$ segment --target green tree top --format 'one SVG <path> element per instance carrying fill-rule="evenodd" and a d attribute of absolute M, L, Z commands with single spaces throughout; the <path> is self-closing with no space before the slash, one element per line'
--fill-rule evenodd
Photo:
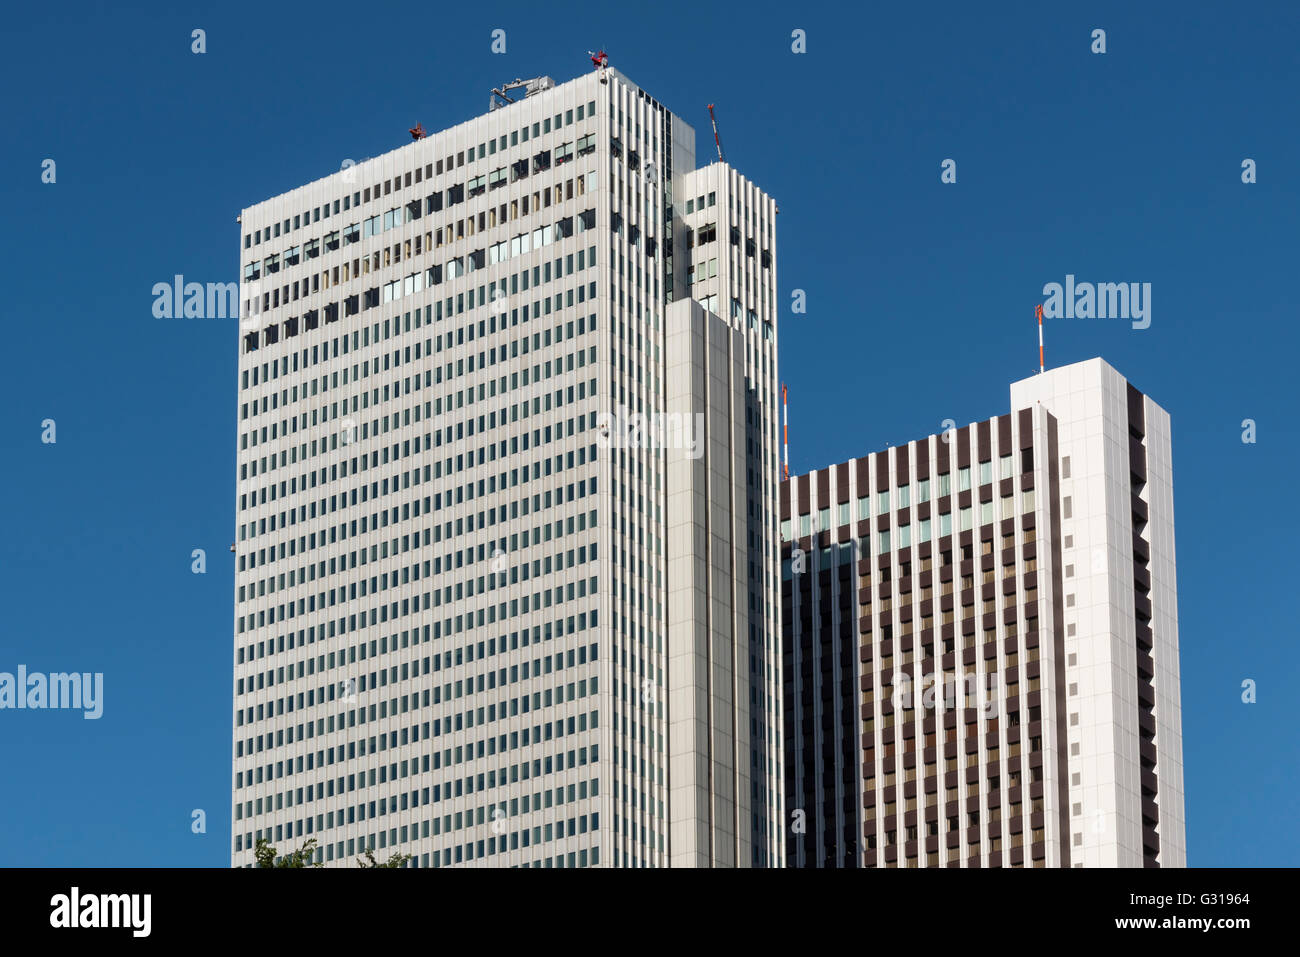
<path fill-rule="evenodd" d="M 317 839 L 313 838 L 307 841 L 298 849 L 283 856 L 277 856 L 276 848 L 264 839 L 258 839 L 254 851 L 256 868 L 293 868 L 324 867 L 323 862 L 315 861 Z M 394 853 L 385 861 L 381 862 L 376 859 L 372 848 L 367 848 L 357 860 L 357 866 L 361 868 L 403 868 L 413 855 Z"/>

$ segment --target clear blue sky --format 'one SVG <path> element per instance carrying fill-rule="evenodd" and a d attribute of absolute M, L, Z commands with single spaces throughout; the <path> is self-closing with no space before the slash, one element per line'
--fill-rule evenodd
<path fill-rule="evenodd" d="M 105 716 L 94 722 L 68 712 L 0 711 L 0 864 L 224 866 L 228 862 L 236 338 L 232 322 L 153 319 L 151 286 L 178 273 L 199 282 L 236 280 L 239 209 L 404 143 L 417 120 L 434 131 L 482 113 L 493 85 L 545 73 L 560 82 L 588 69 L 587 49 L 606 47 L 614 65 L 695 126 L 703 157 L 709 137 L 706 103 L 715 102 L 728 159 L 777 198 L 781 295 L 805 289 L 809 313 L 781 320 L 781 373 L 791 388 L 792 467 L 799 472 L 1008 410 L 1008 385 L 1038 366 L 1033 309 L 1046 282 L 1080 279 L 1152 283 L 1152 327 L 1097 320 L 1058 320 L 1046 330 L 1049 365 L 1102 355 L 1173 415 L 1188 849 L 1191 865 L 1297 864 L 1295 551 L 1297 240 L 1300 140 L 1296 120 L 1300 12 L 1294 4 L 902 4 L 879 10 L 787 3 L 725 11 L 709 4 L 310 4 L 160 4 L 146 17 L 109 4 L 15 5 L 6 16 L 0 54 L 4 90 L 4 375 L 0 381 L 0 491 L 8 509 L 0 549 L 0 670 L 104 672 Z M 190 573 L 190 551 L 207 549 L 207 575 Z M 490 31 L 507 30 L 507 54 L 490 53 Z M 1090 54 L 1090 32 L 1107 30 L 1107 54 Z M 792 29 L 807 30 L 807 55 L 790 52 Z M 957 160 L 957 184 L 939 183 L 944 158 Z M 207 810 L 207 834 L 190 833 L 193 808 Z M 192 29 L 206 29 L 207 54 L 190 53 Z M 44 418 L 57 420 L 57 445 L 39 441 Z M 1258 681 L 1258 704 L 1239 701 L 1245 678 Z M 1258 443 L 1242 444 L 1242 419 L 1258 421 Z M 1258 184 L 1240 182 L 1245 157 L 1257 160 Z M 57 183 L 41 184 L 41 162 L 55 159 Z"/>

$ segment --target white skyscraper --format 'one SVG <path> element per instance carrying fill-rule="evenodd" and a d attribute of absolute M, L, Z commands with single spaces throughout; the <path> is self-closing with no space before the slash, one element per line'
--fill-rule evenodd
<path fill-rule="evenodd" d="M 1011 412 L 796 477 L 783 485 L 782 510 L 786 740 L 785 788 L 789 810 L 806 824 L 788 835 L 788 863 L 808 867 L 1186 866 L 1169 415 L 1099 358 L 1046 372 L 1011 385 Z"/>
<path fill-rule="evenodd" d="M 260 837 L 284 853 L 315 837 L 324 863 L 349 866 L 363 852 L 412 854 L 412 866 L 779 866 L 783 863 L 777 555 L 775 204 L 725 163 L 695 169 L 694 131 L 615 70 L 605 68 L 558 86 L 543 78 L 500 108 L 242 211 L 243 313 L 239 366 L 232 865 L 246 866 Z"/>
<path fill-rule="evenodd" d="M 1057 420 L 1060 463 L 1062 560 L 1065 566 L 1064 603 L 1072 839 L 1071 862 L 1087 866 L 1186 866 L 1171 430 L 1169 414 L 1100 358 L 1049 371 L 1011 385 L 1012 409 L 1042 406 Z"/>

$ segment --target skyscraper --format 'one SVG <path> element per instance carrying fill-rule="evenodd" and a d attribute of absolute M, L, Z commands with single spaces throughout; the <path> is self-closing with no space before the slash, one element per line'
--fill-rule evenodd
<path fill-rule="evenodd" d="M 795 821 L 786 846 L 790 866 L 1185 866 L 1170 417 L 1101 359 L 1049 371 L 1011 386 L 1011 413 L 797 477 L 782 486 L 782 533 L 787 806 Z"/>
<path fill-rule="evenodd" d="M 693 129 L 612 68 L 558 85 L 539 77 L 515 103 L 496 95 L 489 113 L 246 209 L 240 214 L 244 317 L 240 334 L 231 864 L 248 865 L 259 837 L 284 851 L 316 837 L 322 862 L 346 866 L 364 851 L 411 854 L 413 866 L 781 866 L 782 815 L 777 560 L 775 204 L 723 162 L 696 169 Z"/>

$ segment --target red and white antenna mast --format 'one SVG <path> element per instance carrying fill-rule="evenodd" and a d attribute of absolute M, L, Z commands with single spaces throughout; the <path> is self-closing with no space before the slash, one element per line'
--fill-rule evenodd
<path fill-rule="evenodd" d="M 707 107 L 710 116 L 712 128 L 715 136 L 715 141 L 719 162 L 725 162 L 724 156 L 714 112 L 714 104 L 710 103 Z"/>
<path fill-rule="evenodd" d="M 783 440 L 783 480 L 789 480 L 789 473 L 788 434 L 788 389 L 783 382 L 781 389 L 782 396 Z"/>
<path fill-rule="evenodd" d="M 1042 303 L 1036 305 L 1036 314 L 1038 322 L 1039 355 L 1040 361 L 1040 374 L 1045 371 L 1044 358 L 1043 333 L 1042 321 L 1043 317 L 1043 312 Z"/>

